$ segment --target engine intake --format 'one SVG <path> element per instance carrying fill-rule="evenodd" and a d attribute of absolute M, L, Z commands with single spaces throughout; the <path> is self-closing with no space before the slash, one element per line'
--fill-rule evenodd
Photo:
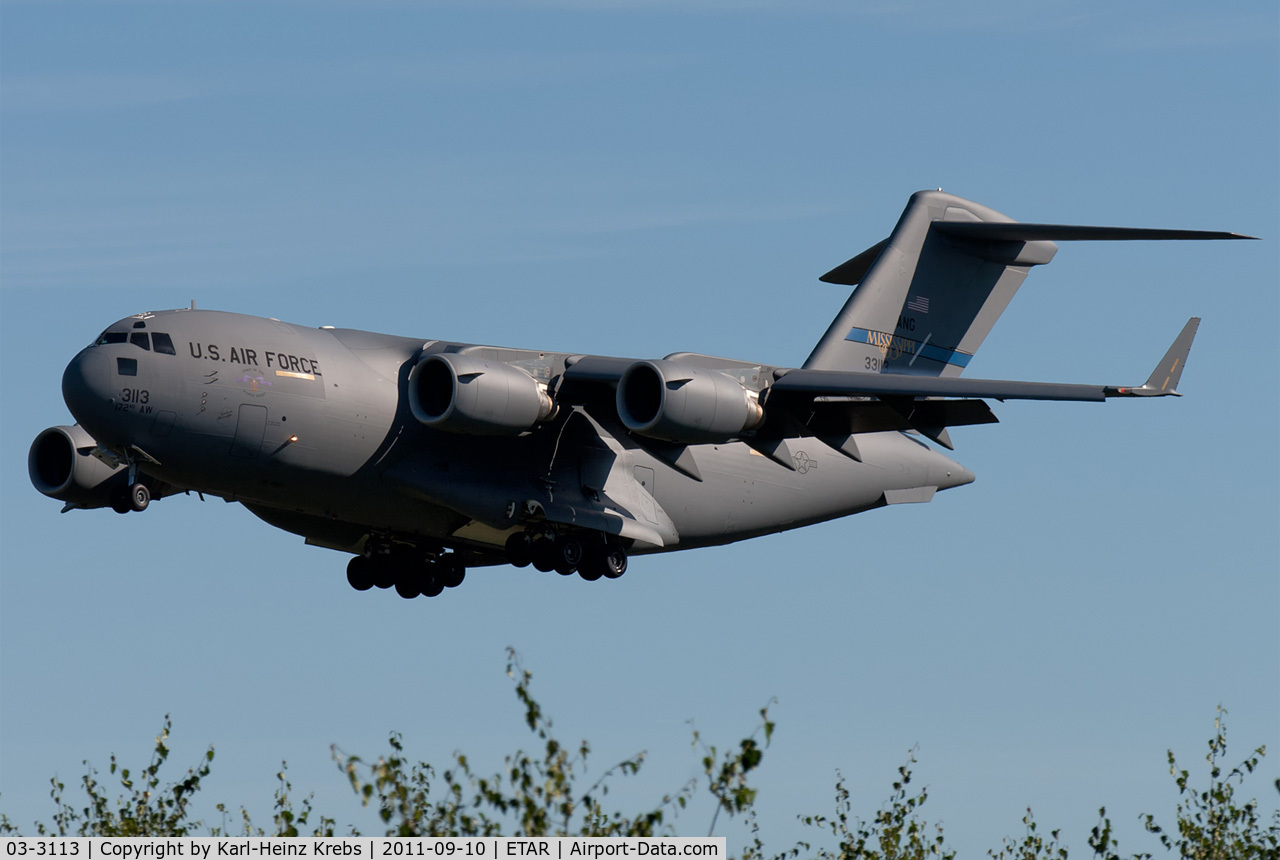
<path fill-rule="evenodd" d="M 30 447 L 28 459 L 29 476 L 36 489 L 43 494 L 79 508 L 111 507 L 113 496 L 127 487 L 128 475 L 125 466 L 110 467 L 88 452 L 97 446 L 96 441 L 78 425 L 51 427 L 38 434 Z"/>
<path fill-rule="evenodd" d="M 427 426 L 451 432 L 485 435 L 517 435 L 554 416 L 556 409 L 545 388 L 524 371 L 510 365 L 462 354 L 433 354 L 422 359 L 411 373 L 408 382 L 408 393 L 411 410 L 419 422 Z"/>
<path fill-rule="evenodd" d="M 624 371 L 619 381 L 616 400 L 618 415 L 627 429 L 645 436 L 680 443 L 705 443 L 726 441 L 760 426 L 764 420 L 764 413 L 756 395 L 735 379 L 721 372 L 661 360 L 637 362 Z"/>

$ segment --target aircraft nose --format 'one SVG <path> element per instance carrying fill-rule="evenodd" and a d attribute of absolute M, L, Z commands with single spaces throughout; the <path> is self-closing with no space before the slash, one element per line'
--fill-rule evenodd
<path fill-rule="evenodd" d="M 104 354 L 102 350 L 91 347 L 81 351 L 68 365 L 62 379 L 62 391 L 64 400 L 72 414 L 83 426 L 87 418 L 91 424 L 93 416 L 110 403 L 112 388 L 112 357 Z"/>

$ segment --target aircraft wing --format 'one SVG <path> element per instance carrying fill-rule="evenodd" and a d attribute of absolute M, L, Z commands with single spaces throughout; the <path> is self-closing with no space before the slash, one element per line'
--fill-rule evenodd
<path fill-rule="evenodd" d="M 984 400 L 1037 400 L 1098 402 L 1117 397 L 1180 396 L 1176 389 L 1200 320 L 1191 317 L 1144 384 L 1133 386 L 1098 385 L 933 377 L 802 369 L 774 371 L 776 378 L 763 399 L 768 420 L 758 435 L 764 438 L 785 438 L 799 434 L 844 441 L 834 447 L 853 448 L 850 437 L 856 433 L 914 429 L 950 448 L 946 427 L 997 422 Z"/>
<path fill-rule="evenodd" d="M 769 389 L 768 404 L 797 397 L 856 396 L 920 398 L 933 397 L 966 397 L 1002 400 L 1102 401 L 1112 397 L 1180 396 L 1176 388 L 1201 319 L 1193 317 L 1186 324 L 1144 384 L 1136 386 L 1116 386 L 913 376 L 894 374 L 872 374 L 856 372 L 796 369 L 775 371 L 778 378 Z"/>
<path fill-rule="evenodd" d="M 1200 321 L 1193 317 L 1187 322 L 1143 385 L 1074 384 L 784 368 L 768 369 L 736 362 L 720 371 L 745 380 L 753 371 L 764 375 L 759 396 L 764 422 L 736 436 L 769 454 L 771 448 L 787 438 L 817 437 L 857 459 L 855 434 L 899 430 L 916 430 L 950 449 L 947 427 L 998 422 L 985 400 L 1038 400 L 1099 402 L 1116 397 L 1178 396 L 1177 386 Z M 598 356 L 580 356 L 570 361 L 556 397 L 582 406 L 604 420 L 618 419 L 614 393 L 633 360 Z M 680 355 L 683 362 L 694 358 L 712 368 L 727 360 Z M 672 460 L 685 452 L 678 445 L 667 452 Z M 669 386 L 681 387 L 683 378 L 668 382 Z"/>

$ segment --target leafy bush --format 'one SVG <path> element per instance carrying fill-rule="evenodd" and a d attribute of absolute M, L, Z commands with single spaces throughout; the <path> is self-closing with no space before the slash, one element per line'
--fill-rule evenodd
<path fill-rule="evenodd" d="M 389 735 L 389 752 L 370 762 L 334 748 L 333 758 L 363 806 L 375 806 L 389 836 L 677 836 L 673 818 L 702 790 L 715 802 L 710 828 L 713 833 L 721 813 L 743 821 L 750 838 L 739 854 L 743 860 L 763 860 L 765 853 L 753 807 L 758 793 L 747 778 L 759 766 L 775 730 L 765 707 L 755 732 L 723 752 L 693 732 L 693 744 L 700 754 L 703 780 L 691 780 L 645 809 L 629 814 L 605 805 L 611 780 L 640 772 L 644 753 L 622 760 L 586 786 L 589 742 L 568 746 L 554 736 L 552 723 L 530 692 L 532 676 L 509 650 L 507 672 L 539 750 L 507 755 L 502 770 L 487 777 L 476 774 L 467 756 L 459 751 L 443 771 L 425 762 L 410 763 L 400 733 Z M 215 760 L 212 746 L 180 780 L 162 786 L 160 771 L 168 759 L 171 723 L 167 715 L 149 764 L 135 775 L 111 756 L 108 773 L 119 778 L 121 793 L 114 801 L 91 765 L 80 781 L 88 802 L 78 808 L 65 799 L 65 787 L 56 777 L 49 782 L 55 810 L 51 822 L 35 824 L 39 835 L 78 836 L 132 836 L 237 835 L 224 825 L 211 827 L 192 817 L 191 804 Z M 1226 748 L 1225 710 L 1219 709 L 1208 754 L 1208 787 L 1197 791 L 1170 751 L 1167 760 L 1181 796 L 1173 828 L 1166 829 L 1150 814 L 1141 823 L 1172 854 L 1193 860 L 1280 860 L 1280 811 L 1264 824 L 1256 800 L 1239 803 L 1234 793 L 1266 754 L 1262 746 L 1224 775 Z M 799 821 L 835 841 L 832 847 L 802 842 L 774 856 L 772 860 L 952 860 L 941 825 L 930 825 L 919 816 L 928 792 L 910 788 L 916 756 L 912 749 L 882 807 L 869 819 L 854 817 L 845 777 L 837 775 L 833 816 L 801 815 Z M 295 810 L 292 786 L 283 767 L 278 771 L 271 828 L 257 827 L 244 807 L 238 807 L 239 835 L 338 836 L 336 818 L 314 814 L 310 795 Z M 1026 810 L 1022 840 L 1006 838 L 999 849 L 987 852 L 995 860 L 1068 860 L 1058 829 L 1042 835 L 1030 809 Z M 1103 808 L 1087 842 L 1098 860 L 1121 860 L 1113 825 Z M 0 813 L 0 835 L 20 835 L 17 826 Z M 216 808 L 226 821 L 230 810 L 220 803 Z"/>

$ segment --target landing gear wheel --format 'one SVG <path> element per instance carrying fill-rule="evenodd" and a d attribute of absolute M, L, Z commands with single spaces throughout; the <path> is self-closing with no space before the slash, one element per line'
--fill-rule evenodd
<path fill-rule="evenodd" d="M 627 571 L 628 561 L 626 552 L 621 546 L 609 546 L 604 549 L 602 560 L 604 576 L 611 579 L 616 579 L 622 576 Z"/>
<path fill-rule="evenodd" d="M 580 539 L 572 536 L 560 538 L 556 543 L 555 570 L 562 575 L 570 575 L 576 571 L 584 556 L 584 548 Z"/>
<path fill-rule="evenodd" d="M 577 537 L 563 537 L 556 541 L 556 572 L 563 576 L 570 576 L 582 562 L 582 556 L 584 552 L 582 548 L 582 541 Z"/>
<path fill-rule="evenodd" d="M 131 510 L 139 512 L 143 511 L 149 506 L 151 499 L 151 493 L 148 487 L 143 483 L 137 482 L 130 488 L 129 495 L 129 504 Z"/>
<path fill-rule="evenodd" d="M 527 567 L 533 559 L 533 549 L 531 537 L 526 532 L 516 532 L 509 536 L 505 543 L 505 551 L 509 563 L 518 568 Z"/>
<path fill-rule="evenodd" d="M 461 560 L 455 555 L 448 555 L 440 559 L 436 565 L 436 577 L 445 588 L 454 588 L 460 585 L 465 579 L 466 569 Z"/>
<path fill-rule="evenodd" d="M 584 554 L 584 547 L 582 542 L 579 538 L 573 537 L 566 537 L 561 539 L 559 544 L 560 556 L 560 561 L 569 567 L 576 568 L 582 561 Z"/>
<path fill-rule="evenodd" d="M 532 552 L 532 564 L 538 571 L 545 572 L 555 570 L 559 559 L 559 552 L 555 541 L 542 539 L 533 543 Z"/>
<path fill-rule="evenodd" d="M 579 573 L 585 581 L 595 581 L 603 577 L 615 579 L 623 575 L 627 567 L 627 555 L 625 549 L 615 544 L 611 543 L 590 548 L 579 567 Z"/>
<path fill-rule="evenodd" d="M 440 591 L 444 591 L 444 570 L 439 562 L 428 562 L 422 572 L 422 577 L 419 582 L 421 593 L 429 598 L 438 598 Z"/>
<path fill-rule="evenodd" d="M 384 555 L 379 555 L 369 558 L 372 582 L 378 589 L 387 589 L 392 587 L 396 580 L 396 572 L 390 556 Z"/>
<path fill-rule="evenodd" d="M 120 514 L 127 514 L 133 510 L 130 498 L 130 494 L 128 490 L 121 490 L 114 493 L 111 498 L 111 506 L 114 511 Z"/>
<path fill-rule="evenodd" d="M 408 546 L 399 545 L 392 550 L 387 560 L 391 571 L 394 588 L 401 597 L 410 599 L 423 593 L 425 581 L 431 575 L 424 556 Z"/>
<path fill-rule="evenodd" d="M 373 587 L 374 582 L 371 573 L 371 565 L 369 560 L 363 556 L 354 556 L 347 564 L 347 579 L 350 586 L 359 591 L 365 591 Z"/>

